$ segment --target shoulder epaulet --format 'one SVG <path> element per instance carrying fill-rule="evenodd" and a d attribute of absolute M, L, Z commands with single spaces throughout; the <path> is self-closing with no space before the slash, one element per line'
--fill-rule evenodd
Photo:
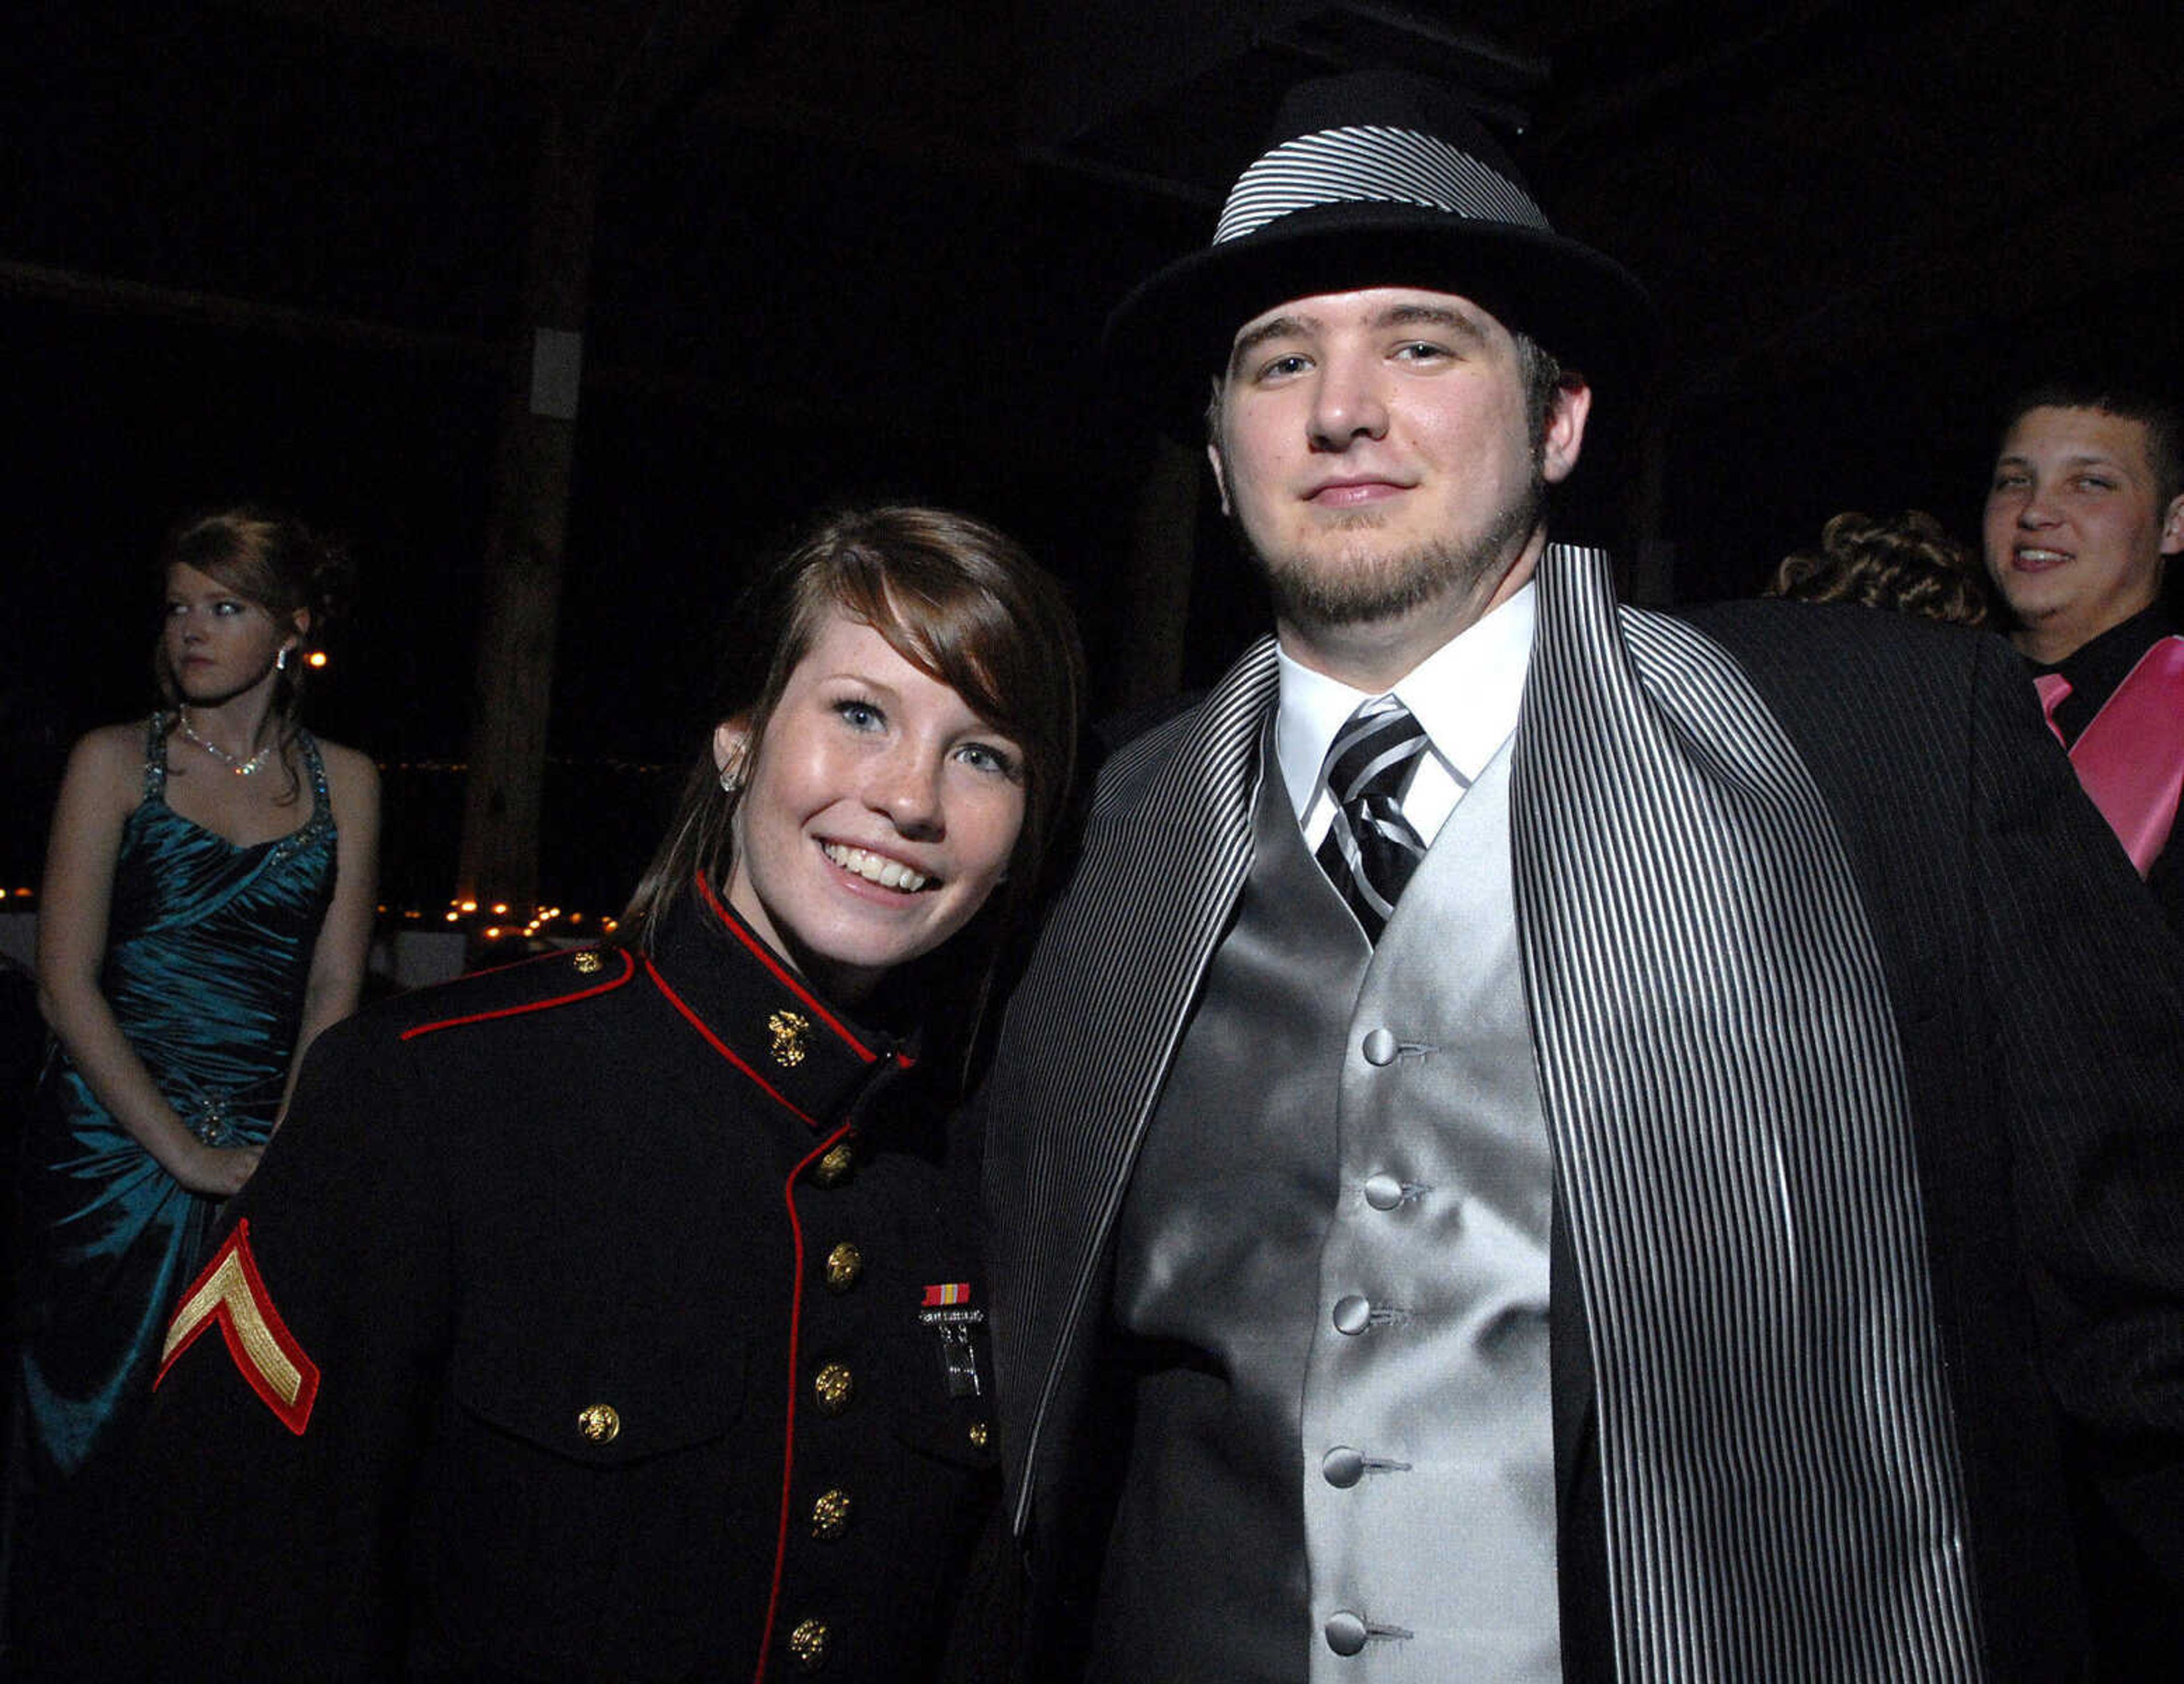
<path fill-rule="evenodd" d="M 606 946 L 560 952 L 467 976 L 410 996 L 404 1001 L 410 1020 L 398 1033 L 404 1042 L 437 1031 L 566 1006 L 613 991 L 627 984 L 638 969 L 635 957 L 625 948 Z"/>

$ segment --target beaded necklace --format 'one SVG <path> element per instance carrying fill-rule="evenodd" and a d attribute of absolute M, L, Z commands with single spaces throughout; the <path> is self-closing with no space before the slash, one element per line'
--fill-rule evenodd
<path fill-rule="evenodd" d="M 181 733 L 191 743 L 224 765 L 238 778 L 248 777 L 261 768 L 274 750 L 276 744 L 269 744 L 260 747 L 247 758 L 239 757 L 223 747 L 199 734 L 192 727 L 185 711 L 178 710 L 177 716 Z"/>

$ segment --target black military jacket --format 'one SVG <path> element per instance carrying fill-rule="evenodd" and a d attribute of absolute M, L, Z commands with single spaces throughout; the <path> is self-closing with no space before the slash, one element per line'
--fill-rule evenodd
<path fill-rule="evenodd" d="M 916 1679 L 934 1664 L 957 1578 L 995 1490 L 981 1306 L 968 1250 L 953 1236 L 940 1165 L 889 1140 L 888 1088 L 903 1057 L 813 996 L 700 884 L 647 956 L 612 948 L 556 956 L 403 998 L 327 1033 L 310 1054 L 293 1113 L 228 1216 L 219 1251 L 178 1309 L 131 1498 L 142 1631 L 167 1676 L 370 1676 Z"/>

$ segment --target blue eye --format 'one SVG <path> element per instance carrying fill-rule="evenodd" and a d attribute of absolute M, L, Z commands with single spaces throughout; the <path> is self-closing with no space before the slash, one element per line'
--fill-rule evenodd
<path fill-rule="evenodd" d="M 847 724 L 856 730 L 878 730 L 885 725 L 884 715 L 875 705 L 861 700 L 846 700 L 835 704 L 835 713 Z"/>
<path fill-rule="evenodd" d="M 982 742 L 963 744 L 957 752 L 961 759 L 978 770 L 1006 778 L 1015 778 L 1018 769 L 1016 758 L 997 747 Z"/>

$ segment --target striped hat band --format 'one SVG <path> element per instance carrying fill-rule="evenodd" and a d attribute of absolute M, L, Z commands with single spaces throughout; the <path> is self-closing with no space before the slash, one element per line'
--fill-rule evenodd
<path fill-rule="evenodd" d="M 1331 129 L 1297 137 L 1267 153 L 1245 170 L 1228 198 L 1214 234 L 1214 245 L 1247 236 L 1290 214 L 1326 205 L 1376 202 L 1412 205 L 1467 219 L 1502 223 L 1552 232 L 1546 216 L 1524 189 L 1501 172 L 1433 135 L 1394 126 L 1365 125 Z"/>

